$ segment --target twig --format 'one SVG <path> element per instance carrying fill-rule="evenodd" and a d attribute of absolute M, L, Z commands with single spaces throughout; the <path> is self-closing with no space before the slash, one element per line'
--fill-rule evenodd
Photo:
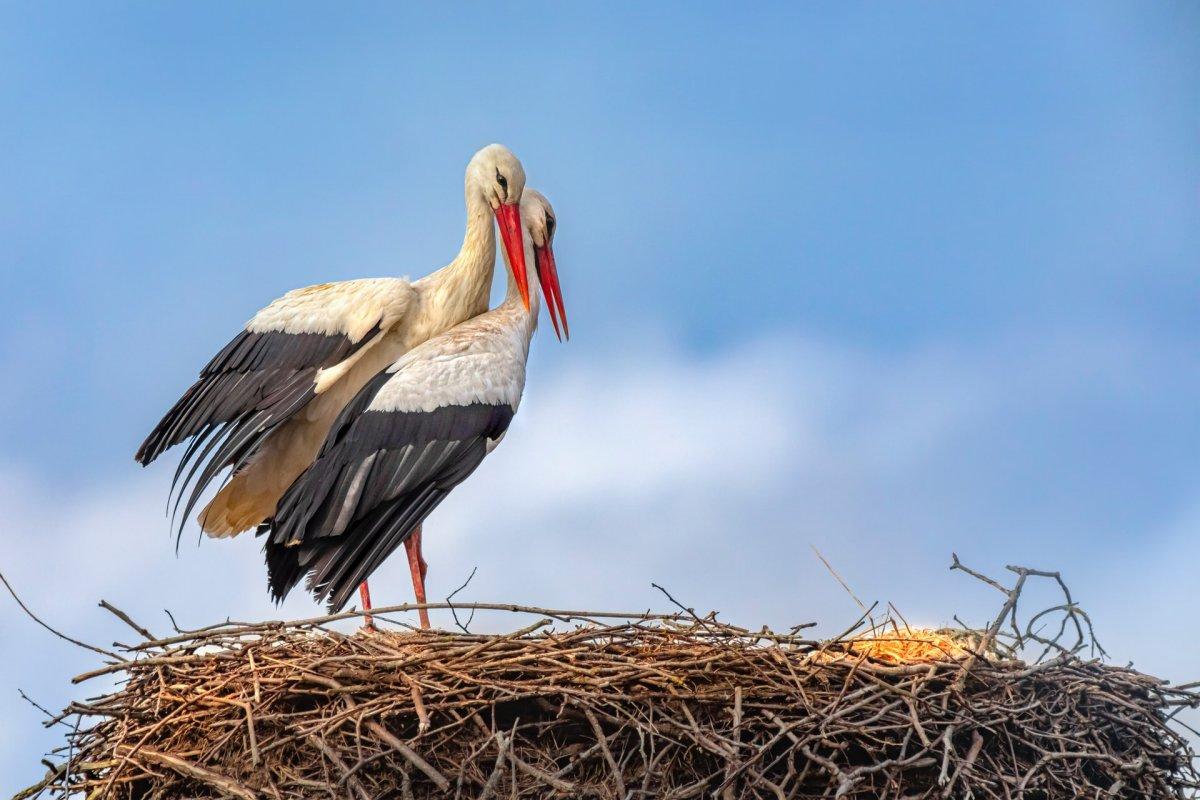
<path fill-rule="evenodd" d="M 414 766 L 430 778 L 441 791 L 447 791 L 451 784 L 441 773 L 418 754 L 376 721 L 372 720 L 366 723 L 366 727 L 379 738 L 385 742 L 399 753 Z"/>
<path fill-rule="evenodd" d="M 849 595 L 859 607 L 863 611 L 869 614 L 867 607 L 855 594 L 853 591 L 814 544 L 809 544 L 814 553 L 820 560 L 835 579 Z"/>
<path fill-rule="evenodd" d="M 470 633 L 469 629 L 469 624 L 473 619 L 474 613 L 474 609 L 472 609 L 471 615 L 466 624 L 460 623 L 455 606 L 451 602 L 453 598 L 469 584 L 475 575 L 478 567 L 474 566 L 466 580 L 446 597 L 445 601 L 449 606 L 456 626 L 465 633 Z"/>
<path fill-rule="evenodd" d="M 329 615 L 318 616 L 287 622 L 280 620 L 274 620 L 251 624 L 228 622 L 176 635 L 134 645 L 131 650 L 143 650 L 183 643 L 196 639 L 202 629 L 205 634 L 215 637 L 253 630 L 267 632 L 287 627 L 294 628 L 320 628 L 339 621 L 363 617 L 365 613 L 356 609 Z M 605 619 L 639 619 L 649 621 L 675 619 L 677 615 L 667 614 L 646 614 L 639 612 L 588 611 L 552 609 L 508 603 L 477 603 L 455 604 L 455 608 L 542 615 L 564 622 L 586 622 Z M 421 609 L 434 610 L 449 610 L 452 604 L 443 603 L 407 604 L 373 608 L 370 613 L 377 617 L 384 614 L 403 613 Z"/>
<path fill-rule="evenodd" d="M 63 634 L 42 620 L 30 610 L 17 594 L 1 571 L 0 580 L 21 609 L 29 617 L 36 623 L 57 637 L 77 646 L 119 661 L 127 661 L 123 657 L 115 653 L 86 643 Z"/>
<path fill-rule="evenodd" d="M 310 734 L 307 738 L 312 745 L 327 759 L 336 767 L 343 776 L 343 780 L 356 792 L 362 800 L 372 800 L 370 795 L 363 787 L 336 752 L 317 734 Z"/>
<path fill-rule="evenodd" d="M 477 800 L 488 800 L 494 793 L 497 785 L 503 773 L 503 768 L 506 758 L 508 746 L 503 732 L 497 730 L 493 736 L 497 744 L 497 754 L 494 766 Z"/>
<path fill-rule="evenodd" d="M 48 718 L 43 724 L 47 727 L 58 724 L 66 725 L 61 716 L 57 716 L 53 714 L 48 710 L 29 697 L 22 689 L 18 689 L 19 696 L 35 708 L 44 714 Z"/>
<path fill-rule="evenodd" d="M 139 756 L 193 778 L 226 794 L 247 800 L 257 800 L 258 795 L 247 787 L 219 773 L 191 762 L 179 756 L 161 752 L 143 747 L 137 752 Z"/>
<path fill-rule="evenodd" d="M 100 607 L 109 611 L 146 639 L 153 642 L 157 637 L 142 626 L 136 623 L 124 612 L 106 601 L 102 599 L 99 604 Z"/>

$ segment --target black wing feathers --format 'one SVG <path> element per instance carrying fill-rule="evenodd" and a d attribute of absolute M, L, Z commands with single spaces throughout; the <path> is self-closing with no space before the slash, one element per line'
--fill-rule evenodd
<path fill-rule="evenodd" d="M 164 417 L 142 444 L 135 457 L 142 465 L 148 465 L 166 450 L 216 423 L 229 422 L 246 413 L 278 401 L 281 393 L 294 388 L 299 372 L 311 376 L 320 368 L 330 366 L 350 355 L 356 348 L 345 336 L 310 333 L 256 332 L 242 331 L 205 366 L 198 379 Z M 369 334 L 359 341 L 360 346 L 370 338 Z"/>
<path fill-rule="evenodd" d="M 241 468 L 269 434 L 314 398 L 314 381 L 319 370 L 337 364 L 371 341 L 380 330 L 377 326 L 354 344 L 342 334 L 263 332 L 242 331 L 207 364 L 196 381 L 164 417 L 143 443 L 134 458 L 146 466 L 169 448 L 195 436 L 178 467 L 172 483 L 172 491 L 179 487 L 176 509 L 189 483 L 193 486 L 182 518 L 186 520 L 205 489 L 226 467 Z M 182 484 L 178 482 L 185 469 L 189 470 Z"/>
<path fill-rule="evenodd" d="M 280 502 L 274 519 L 260 531 L 271 533 L 265 547 L 272 595 L 279 601 L 308 573 L 310 589 L 333 609 L 342 608 L 356 589 L 436 507 L 455 486 L 473 472 L 486 455 L 488 440 L 498 438 L 510 424 L 514 412 L 508 404 L 447 406 L 431 412 L 390 412 L 365 410 L 381 384 L 393 376 L 384 372 L 343 411 L 316 462 L 291 486 Z"/>

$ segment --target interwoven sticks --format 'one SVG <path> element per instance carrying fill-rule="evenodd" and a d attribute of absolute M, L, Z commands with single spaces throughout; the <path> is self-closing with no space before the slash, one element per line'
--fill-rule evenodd
<path fill-rule="evenodd" d="M 86 722 L 70 736 L 70 757 L 19 798 L 41 795 L 128 798 L 423 798 L 597 797 L 602 798 L 935 798 L 1186 797 L 1199 786 L 1191 751 L 1168 719 L 1179 707 L 1198 704 L 1200 696 L 1131 670 L 1082 659 L 1064 645 L 1037 664 L 999 656 L 986 633 L 940 640 L 929 631 L 916 651 L 903 640 L 914 635 L 898 625 L 877 633 L 878 644 L 854 639 L 820 643 L 789 634 L 750 631 L 685 613 L 602 621 L 594 614 L 553 611 L 554 617 L 592 620 L 555 630 L 545 618 L 504 636 L 435 632 L 349 634 L 332 630 L 325 621 L 249 626 L 230 624 L 137 646 L 138 659 L 109 666 L 125 679 L 118 691 L 64 712 Z"/>

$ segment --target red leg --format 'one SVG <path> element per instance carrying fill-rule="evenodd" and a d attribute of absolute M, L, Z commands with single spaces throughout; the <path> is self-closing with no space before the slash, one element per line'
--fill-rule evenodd
<path fill-rule="evenodd" d="M 368 582 L 364 581 L 360 585 L 359 589 L 363 612 L 369 612 L 372 606 Z M 374 631 L 375 629 L 372 617 L 369 613 L 365 613 L 363 617 L 364 624 L 363 626 L 365 630 Z"/>
<path fill-rule="evenodd" d="M 427 567 L 421 551 L 421 527 L 418 527 L 405 541 L 405 547 L 408 558 L 416 602 L 421 605 L 427 603 L 424 583 Z M 419 612 L 421 629 L 430 629 L 430 624 L 427 609 L 421 608 Z"/>
<path fill-rule="evenodd" d="M 419 525 L 412 535 L 415 540 L 415 547 L 420 568 L 420 573 L 422 584 L 422 588 L 424 588 L 424 582 L 427 574 L 428 566 L 426 561 L 423 556 L 422 544 L 423 528 Z"/>

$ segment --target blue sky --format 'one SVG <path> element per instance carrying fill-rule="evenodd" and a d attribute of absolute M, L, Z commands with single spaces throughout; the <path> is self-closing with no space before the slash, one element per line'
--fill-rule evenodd
<path fill-rule="evenodd" d="M 173 553 L 160 512 L 170 465 L 142 472 L 130 457 L 138 442 L 211 354 L 259 307 L 293 286 L 352 277 L 425 274 L 453 256 L 462 232 L 461 170 L 475 148 L 494 140 L 511 145 L 560 214 L 559 259 L 575 339 L 563 347 L 542 334 L 533 355 L 527 400 L 511 440 L 430 522 L 431 594 L 480 565 L 477 597 L 579 605 L 653 605 L 652 579 L 749 624 L 825 619 L 835 628 L 856 613 L 810 553 L 816 543 L 859 591 L 936 622 L 993 600 L 943 572 L 951 549 L 993 571 L 1012 561 L 1065 570 L 1123 658 L 1181 679 L 1200 671 L 1197 646 L 1151 647 L 1199 599 L 1192 574 L 1200 558 L 1200 293 L 1200 8 L 1193 4 L 757 4 L 471 4 L 453 9 L 361 3 L 335 15 L 315 3 L 57 4 L 0 5 L 0 370 L 0 500 L 6 548 L 0 566 L 55 621 L 106 642 L 118 634 L 91 607 L 101 595 L 160 620 L 162 606 L 204 616 L 270 615 L 253 540 Z M 0 636 L 33 649 L 0 673 L 0 714 L 29 730 L 33 711 L 13 698 L 19 685 L 60 706 L 88 659 L 47 641 L 10 607 L 0 614 Z M 0 774 L 36 777 L 45 739 L 0 734 Z M 550 475 L 549 489 L 531 496 L 529 479 Z M 312 610 L 301 597 L 284 612 Z"/>

